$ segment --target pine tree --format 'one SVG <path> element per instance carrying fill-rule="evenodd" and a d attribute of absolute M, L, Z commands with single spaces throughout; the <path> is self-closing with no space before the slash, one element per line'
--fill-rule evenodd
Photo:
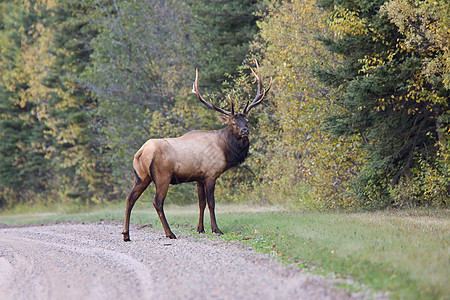
<path fill-rule="evenodd" d="M 35 53 L 35 44 L 40 36 L 39 16 L 32 6 L 29 10 L 15 1 L 8 1 L 0 4 L 0 14 L 1 18 L 0 31 L 0 52 L 2 58 L 0 62 L 0 71 L 2 75 L 0 83 L 0 136 L 1 140 L 0 151 L 0 205 L 10 206 L 17 203 L 33 201 L 32 195 L 42 194 L 48 186 L 49 182 L 52 178 L 50 170 L 52 165 L 45 157 L 47 147 L 52 144 L 52 139 L 47 137 L 44 132 L 47 128 L 41 117 L 45 110 L 40 100 L 32 90 L 35 76 L 33 69 L 29 67 Z"/>
<path fill-rule="evenodd" d="M 89 41 L 97 33 L 90 28 L 91 21 L 86 13 L 91 9 L 88 1 L 83 4 L 78 1 L 24 1 L 3 4 L 8 14 L 4 14 L 1 33 L 2 41 L 2 80 L 0 87 L 2 95 L 2 117 L 0 121 L 0 134 L 7 141 L 1 149 L 3 168 L 2 192 L 11 191 L 27 185 L 29 192 L 23 201 L 40 201 L 38 194 L 47 195 L 41 197 L 41 201 L 52 202 L 56 201 L 75 202 L 82 205 L 105 200 L 112 191 L 112 181 L 103 174 L 109 173 L 108 166 L 102 161 L 92 128 L 89 123 L 89 111 L 96 106 L 89 93 L 78 83 L 77 76 L 84 70 L 90 58 Z M 10 205 L 22 200 L 10 196 L 6 196 Z M 10 174 L 18 174 L 15 178 Z"/>
<path fill-rule="evenodd" d="M 262 18 L 257 14 L 264 12 L 265 8 L 263 1 L 248 0 L 242 1 L 225 1 L 221 0 L 215 1 L 202 0 L 200 1 L 190 1 L 193 15 L 193 25 L 194 31 L 193 40 L 195 47 L 195 52 L 196 62 L 198 66 L 202 71 L 202 84 L 210 90 L 218 93 L 221 89 L 222 83 L 228 79 L 227 74 L 232 76 L 237 75 L 237 67 L 243 63 L 245 57 L 249 52 L 250 44 L 258 30 L 257 21 Z"/>
<path fill-rule="evenodd" d="M 82 85 L 79 78 L 89 62 L 91 51 L 90 42 L 97 33 L 91 22 L 91 14 L 94 10 L 94 4 L 89 1 L 61 1 L 55 9 L 54 18 L 56 26 L 53 39 L 53 47 L 52 52 L 55 58 L 50 67 L 51 73 L 46 79 L 45 84 L 56 92 L 48 96 L 51 106 L 48 120 L 49 132 L 56 140 L 53 156 L 58 173 L 60 183 L 59 192 L 83 205 L 98 202 L 108 201 L 114 193 L 112 178 L 107 176 L 110 172 L 108 164 L 102 160 L 100 146 L 96 139 L 95 128 L 92 124 L 90 112 L 96 108 L 96 103 L 88 92 Z"/>
<path fill-rule="evenodd" d="M 393 191 L 397 191 L 401 183 L 414 177 L 414 173 L 420 161 L 425 160 L 431 162 L 437 158 L 437 131 L 435 110 L 442 108 L 423 93 L 420 97 L 414 90 L 432 91 L 433 87 L 419 80 L 423 58 L 410 51 L 405 51 L 398 46 L 398 42 L 405 38 L 379 8 L 385 1 L 345 1 L 319 1 L 326 8 L 333 14 L 333 22 L 338 38 L 324 41 L 330 51 L 343 56 L 344 65 L 331 69 L 322 69 L 317 71 L 318 77 L 328 84 L 337 88 L 342 92 L 336 95 L 336 104 L 344 108 L 344 112 L 335 114 L 328 119 L 328 129 L 336 135 L 356 135 L 361 137 L 365 144 L 364 148 L 368 151 L 368 159 L 355 181 L 354 190 L 362 205 L 377 207 L 399 204 L 398 200 L 411 203 L 416 195 L 406 195 L 406 199 L 393 198 Z M 441 89 L 439 93 L 448 95 L 448 91 Z"/>

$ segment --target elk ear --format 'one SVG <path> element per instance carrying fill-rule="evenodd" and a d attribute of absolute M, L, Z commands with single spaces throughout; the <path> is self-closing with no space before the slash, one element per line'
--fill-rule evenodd
<path fill-rule="evenodd" d="M 219 121 L 225 124 L 228 124 L 229 122 L 229 118 L 221 115 L 216 116 L 218 117 Z"/>

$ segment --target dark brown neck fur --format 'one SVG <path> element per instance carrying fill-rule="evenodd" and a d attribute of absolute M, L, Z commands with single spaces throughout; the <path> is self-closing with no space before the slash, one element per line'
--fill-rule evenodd
<path fill-rule="evenodd" d="M 248 155 L 249 145 L 249 141 L 248 137 L 244 137 L 240 138 L 236 137 L 233 133 L 233 131 L 230 127 L 226 127 L 219 132 L 223 137 L 223 148 L 226 160 L 226 168 L 228 169 L 232 167 L 236 166 L 242 163 Z"/>

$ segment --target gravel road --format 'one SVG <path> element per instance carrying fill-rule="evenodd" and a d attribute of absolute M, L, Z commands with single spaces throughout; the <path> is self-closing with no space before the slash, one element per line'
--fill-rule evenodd
<path fill-rule="evenodd" d="M 121 232 L 123 225 L 109 222 L 99 222 L 82 224 L 64 223 L 39 226 L 0 228 L 0 299 L 194 299 L 350 299 L 354 296 L 336 288 L 338 281 L 305 273 L 297 268 L 284 266 L 265 255 L 259 254 L 241 245 L 214 238 L 208 238 L 201 235 L 179 235 L 177 240 L 170 240 L 162 236 L 160 230 L 141 230 L 134 224 L 131 228 L 131 242 L 123 242 Z"/>

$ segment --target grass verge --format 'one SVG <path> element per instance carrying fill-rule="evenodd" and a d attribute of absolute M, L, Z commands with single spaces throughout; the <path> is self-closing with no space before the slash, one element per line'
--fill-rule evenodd
<path fill-rule="evenodd" d="M 221 229 L 226 233 L 223 238 L 229 240 L 238 240 L 248 244 L 258 250 L 272 255 L 285 262 L 294 263 L 318 273 L 327 274 L 331 272 L 341 277 L 350 277 L 360 284 L 366 285 L 376 290 L 390 291 L 392 298 L 409 299 L 446 299 L 450 293 L 450 259 L 449 250 L 450 228 L 450 212 L 446 210 L 416 210 L 361 213 L 321 213 L 315 212 L 287 213 L 273 207 L 252 207 L 233 205 L 218 205 L 218 222 Z M 123 205 L 73 214 L 42 212 L 38 214 L 0 215 L 0 222 L 12 225 L 65 221 L 93 221 L 101 219 L 116 220 L 123 219 Z M 179 235 L 195 229 L 198 211 L 195 205 L 184 207 L 168 206 L 166 214 L 169 222 L 175 234 Z M 141 203 L 133 210 L 132 221 L 138 223 L 150 223 L 162 231 L 161 225 L 150 203 Z M 209 220 L 205 219 L 205 228 L 209 227 Z"/>
<path fill-rule="evenodd" d="M 255 248 L 316 271 L 326 273 L 331 272 L 341 277 L 349 277 L 376 290 L 390 291 L 392 298 L 409 299 L 446 299 L 450 294 L 450 268 L 449 245 L 450 225 L 448 212 L 424 211 L 353 213 L 349 214 L 339 213 L 265 213 L 253 215 L 228 216 L 226 227 L 222 226 L 226 232 L 235 232 Z"/>

